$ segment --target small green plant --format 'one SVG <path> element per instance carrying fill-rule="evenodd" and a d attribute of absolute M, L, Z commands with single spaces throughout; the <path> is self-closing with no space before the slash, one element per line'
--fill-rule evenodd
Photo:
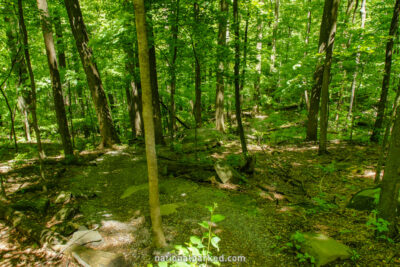
<path fill-rule="evenodd" d="M 384 219 L 382 218 L 377 218 L 377 211 L 373 209 L 372 214 L 372 215 L 369 219 L 366 224 L 372 229 L 375 231 L 377 239 L 384 240 L 388 241 L 390 243 L 394 243 L 393 239 L 392 239 L 386 235 L 389 231 L 389 227 L 390 223 Z"/>
<path fill-rule="evenodd" d="M 360 258 L 360 256 L 357 251 L 353 249 L 351 252 L 351 256 L 350 258 L 353 263 L 356 263 Z"/>
<path fill-rule="evenodd" d="M 325 195 L 325 193 L 320 193 L 319 196 L 314 197 L 313 196 L 312 201 L 315 205 L 315 206 L 311 208 L 306 211 L 307 214 L 315 214 L 319 212 L 327 212 L 332 209 L 337 207 L 337 205 L 329 202 L 324 199 Z"/>
<path fill-rule="evenodd" d="M 187 262 L 180 261 L 176 262 L 170 260 L 171 256 L 168 261 L 157 262 L 159 267 L 168 267 L 166 266 L 175 267 L 189 266 L 194 267 L 206 267 L 209 262 L 216 266 L 220 265 L 219 261 L 213 259 L 213 256 L 211 250 L 213 246 L 219 252 L 219 242 L 222 240 L 213 232 L 213 228 L 217 225 L 215 224 L 222 221 L 226 218 L 224 216 L 219 214 L 215 214 L 215 211 L 218 206 L 215 202 L 214 205 L 205 207 L 210 211 L 210 221 L 202 221 L 199 225 L 208 231 L 203 233 L 202 237 L 196 236 L 191 236 L 189 242 L 185 243 L 185 245 L 176 245 L 175 250 L 171 251 L 170 255 L 175 256 L 182 259 L 188 259 Z"/>
<path fill-rule="evenodd" d="M 285 245 L 280 249 L 283 250 L 289 250 L 295 253 L 296 253 L 296 259 L 300 262 L 298 263 L 309 262 L 313 267 L 315 264 L 315 258 L 311 255 L 306 252 L 303 253 L 301 250 L 303 245 L 304 245 L 305 239 L 304 235 L 301 232 L 297 231 L 295 233 L 291 235 L 290 240 L 290 242 L 285 243 Z M 279 239 L 276 240 L 280 240 L 280 237 Z"/>

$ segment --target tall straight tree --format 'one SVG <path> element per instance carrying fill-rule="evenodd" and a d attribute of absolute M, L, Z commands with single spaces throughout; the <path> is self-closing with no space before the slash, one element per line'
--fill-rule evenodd
<path fill-rule="evenodd" d="M 257 52 L 256 57 L 257 61 L 255 69 L 256 71 L 256 76 L 254 84 L 254 90 L 255 88 L 254 96 L 255 104 L 256 102 L 255 111 L 258 112 L 259 110 L 260 100 L 261 96 L 260 89 L 261 78 L 262 68 L 262 52 L 263 30 L 263 20 L 261 14 L 258 14 L 257 19 L 257 28 L 256 26 L 257 34 L 257 39 L 256 48 Z M 264 1 L 265 0 L 263 0 L 259 2 L 263 5 Z M 259 12 L 261 13 L 261 9 Z"/>
<path fill-rule="evenodd" d="M 238 127 L 238 132 L 240 137 L 242 152 L 247 160 L 248 156 L 248 153 L 243 127 L 241 115 L 240 86 L 240 47 L 239 30 L 240 24 L 239 26 L 238 5 L 238 0 L 233 0 L 233 17 L 234 21 L 233 21 L 235 40 L 235 57 L 234 74 L 235 96 L 235 108 L 236 116 Z"/>
<path fill-rule="evenodd" d="M 329 87 L 331 75 L 330 72 L 331 72 L 332 58 L 336 32 L 337 18 L 338 8 L 341 0 L 326 0 L 324 5 L 328 5 L 329 10 L 328 25 L 329 37 L 327 43 L 326 55 L 325 59 L 323 75 L 321 98 L 320 128 L 319 154 L 323 154 L 327 152 L 327 140 L 328 118 L 328 111 L 329 91 Z"/>
<path fill-rule="evenodd" d="M 216 123 L 216 129 L 222 132 L 226 131 L 225 130 L 224 115 L 224 93 L 225 89 L 224 82 L 224 73 L 226 61 L 225 58 L 227 48 L 226 47 L 227 24 L 228 10 L 228 5 L 227 0 L 220 0 L 220 14 L 218 17 L 219 21 L 218 28 L 218 36 L 217 59 L 216 84 L 216 111 L 215 115 Z"/>
<path fill-rule="evenodd" d="M 194 42 L 192 39 L 192 46 L 195 62 L 195 97 L 194 110 L 194 114 L 196 125 L 196 127 L 200 127 L 202 122 L 201 115 L 201 67 L 199 55 L 199 52 L 197 48 L 198 42 L 198 38 L 197 33 L 199 21 L 199 15 L 200 9 L 199 5 L 197 1 L 195 1 L 193 5 L 193 9 L 194 23 L 193 32 L 194 30 L 193 36 Z"/>
<path fill-rule="evenodd" d="M 400 11 L 400 0 L 396 0 L 393 15 L 389 32 L 389 40 L 387 41 L 386 48 L 385 63 L 384 74 L 380 99 L 378 106 L 377 117 L 374 125 L 373 132 L 370 139 L 371 141 L 375 142 L 379 141 L 384 119 L 388 92 L 390 81 L 392 61 L 392 57 L 393 51 L 394 41 L 397 36 L 398 32 L 399 17 Z"/>
<path fill-rule="evenodd" d="M 275 72 L 276 70 L 276 51 L 277 35 L 279 23 L 279 10 L 280 0 L 275 0 L 274 11 L 274 17 L 275 19 L 273 27 L 272 47 L 271 56 L 271 65 L 270 70 L 271 72 Z"/>
<path fill-rule="evenodd" d="M 89 40 L 88 35 L 80 7 L 79 0 L 65 0 L 65 4 L 67 11 L 71 28 L 86 76 L 89 87 L 95 107 L 99 124 L 100 132 L 102 138 L 100 146 L 103 147 L 109 147 L 116 143 L 121 143 L 115 129 L 110 110 L 105 93 L 99 71 L 93 57 L 92 49 L 89 46 Z"/>
<path fill-rule="evenodd" d="M 38 125 L 37 114 L 37 98 L 35 81 L 31 63 L 29 49 L 27 30 L 26 28 L 23 11 L 22 0 L 18 0 L 18 4 L 19 22 L 21 30 L 24 47 L 24 55 L 29 75 L 30 80 L 31 92 L 30 91 L 31 99 L 31 106 L 32 122 L 36 137 L 37 148 L 38 154 L 41 178 L 44 179 L 44 174 L 43 159 L 46 157 L 42 146 L 41 139 L 40 130 Z"/>
<path fill-rule="evenodd" d="M 56 114 L 58 126 L 59 133 L 60 133 L 64 151 L 65 156 L 73 157 L 73 149 L 72 145 L 71 138 L 68 127 L 68 123 L 66 115 L 60 75 L 58 67 L 57 57 L 54 44 L 52 28 L 51 22 L 48 10 L 47 0 L 37 0 L 37 5 L 39 10 L 42 29 L 43 35 L 46 51 L 52 84 L 54 103 Z"/>
<path fill-rule="evenodd" d="M 162 228 L 162 224 L 159 201 L 158 178 L 158 170 L 155 146 L 154 126 L 153 115 L 152 94 L 150 74 L 150 64 L 146 25 L 146 17 L 144 4 L 144 0 L 134 0 L 135 16 L 139 53 L 140 74 L 143 93 L 142 97 L 143 105 L 143 113 L 145 132 L 146 156 L 148 169 L 149 191 L 149 199 L 151 220 L 152 224 L 153 242 L 158 247 L 162 247 L 166 245 L 164 234 Z"/>
<path fill-rule="evenodd" d="M 311 91 L 309 112 L 308 113 L 308 118 L 306 126 L 306 139 L 310 141 L 317 141 L 318 125 L 318 117 L 320 102 L 321 91 L 323 79 L 324 69 L 324 58 L 320 56 L 317 63 L 316 69 L 314 73 L 314 82 Z M 332 7 L 332 0 L 326 1 L 325 2 L 322 20 L 320 28 L 319 42 L 318 49 L 318 54 L 322 55 L 325 54 L 327 48 L 330 35 L 330 31 L 331 27 L 330 22 Z"/>
<path fill-rule="evenodd" d="M 400 186 L 400 126 L 400 107 L 397 108 L 396 116 L 393 127 L 391 137 L 388 156 L 387 160 L 384 174 L 383 179 L 381 183 L 381 189 L 380 198 L 378 206 L 378 217 L 383 219 L 389 222 L 389 236 L 394 237 L 396 233 L 396 210 L 398 206 L 398 201 Z"/>

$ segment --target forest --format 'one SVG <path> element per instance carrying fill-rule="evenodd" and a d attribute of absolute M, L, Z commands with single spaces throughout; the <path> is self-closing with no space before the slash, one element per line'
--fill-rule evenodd
<path fill-rule="evenodd" d="M 0 0 L 0 266 L 82 266 L 86 267 L 169 266 L 400 266 L 400 47 L 399 28 L 400 0 L 51 0 Z"/>

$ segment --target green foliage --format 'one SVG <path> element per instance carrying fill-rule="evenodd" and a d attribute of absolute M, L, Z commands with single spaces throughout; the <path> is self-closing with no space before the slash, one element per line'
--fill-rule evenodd
<path fill-rule="evenodd" d="M 288 250 L 288 251 L 296 254 L 296 259 L 299 263 L 303 263 L 308 262 L 313 266 L 315 265 L 315 258 L 307 253 L 305 251 L 304 253 L 301 251 L 305 241 L 305 237 L 304 236 L 301 232 L 297 231 L 295 233 L 291 235 L 290 240 L 290 241 L 285 243 L 279 250 Z M 279 236 L 274 237 L 279 241 L 281 241 L 281 237 Z"/>
<path fill-rule="evenodd" d="M 219 214 L 215 214 L 215 211 L 218 206 L 215 202 L 213 206 L 206 206 L 210 214 L 210 221 L 203 221 L 198 224 L 206 230 L 201 237 L 197 236 L 191 236 L 189 242 L 185 243 L 185 245 L 176 245 L 175 250 L 171 251 L 170 255 L 181 256 L 185 257 L 194 261 L 190 262 L 159 262 L 158 265 L 160 267 L 168 266 L 175 267 L 187 266 L 200 267 L 204 267 L 208 266 L 209 259 L 213 265 L 218 266 L 220 265 L 220 262 L 214 260 L 212 251 L 212 247 L 219 251 L 219 243 L 221 240 L 213 231 L 217 224 L 225 219 L 224 215 Z"/>
<path fill-rule="evenodd" d="M 387 235 L 389 232 L 389 227 L 390 223 L 384 219 L 376 216 L 378 211 L 374 210 L 371 214 L 372 214 L 366 224 L 370 228 L 375 231 L 377 239 L 386 241 L 390 243 L 394 243 L 393 239 L 392 239 Z"/>

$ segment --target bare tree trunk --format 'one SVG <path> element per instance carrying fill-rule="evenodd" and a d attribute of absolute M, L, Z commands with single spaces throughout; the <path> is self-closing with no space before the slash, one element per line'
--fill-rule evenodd
<path fill-rule="evenodd" d="M 0 91 L 4 98 L 8 109 L 10 114 L 11 128 L 12 133 L 14 141 L 14 145 L 16 153 L 18 153 L 18 147 L 16 135 L 15 130 L 15 126 L 13 112 L 8 100 L 7 96 L 5 93 L 5 92 L 2 87 L 3 85 L 0 86 Z M 12 69 L 13 67 L 13 63 L 11 67 Z M 10 73 L 12 70 L 11 68 Z"/>
<path fill-rule="evenodd" d="M 116 143 L 120 143 L 120 141 L 116 131 L 114 125 L 104 89 L 96 63 L 94 61 L 92 50 L 89 46 L 89 40 L 88 35 L 79 4 L 79 0 L 64 0 L 68 15 L 70 24 L 83 67 L 85 71 L 98 119 L 100 129 L 100 133 L 102 138 L 100 146 L 103 147 L 109 147 Z"/>
<path fill-rule="evenodd" d="M 271 66 L 270 71 L 272 72 L 276 72 L 276 50 L 277 34 L 279 22 L 279 10 L 280 0 L 275 0 L 274 14 L 275 20 L 273 27 L 273 33 L 271 59 Z"/>
<path fill-rule="evenodd" d="M 385 112 L 387 99 L 390 80 L 391 73 L 392 57 L 392 53 L 394 44 L 394 40 L 398 34 L 398 28 L 400 9 L 400 0 L 396 0 L 393 15 L 389 32 L 390 37 L 387 43 L 386 48 L 384 75 L 382 85 L 382 89 L 380 99 L 378 106 L 377 118 L 374 125 L 373 132 L 370 139 L 373 142 L 378 142 L 380 135 L 383 122 L 385 116 Z"/>
<path fill-rule="evenodd" d="M 171 141 L 172 146 L 174 139 L 174 131 L 176 127 L 175 102 L 176 78 L 176 72 L 177 46 L 178 33 L 179 11 L 179 7 L 180 1 L 176 0 L 175 6 L 175 10 L 173 10 L 172 15 L 173 18 L 170 23 L 171 25 L 172 38 L 172 42 L 169 47 L 170 51 L 170 64 L 169 68 L 170 76 L 170 105 L 169 116 L 170 120 L 169 125 L 169 129 Z"/>
<path fill-rule="evenodd" d="M 196 128 L 201 126 L 202 122 L 201 115 L 201 68 L 200 61 L 197 49 L 197 37 L 195 31 L 193 34 L 195 40 L 192 44 L 195 62 L 195 93 L 194 114 L 196 124 Z M 197 25 L 199 22 L 199 6 L 197 2 L 194 2 L 194 24 Z M 194 27 L 193 31 L 197 30 L 195 25 Z"/>
<path fill-rule="evenodd" d="M 145 9 L 143 0 L 134 0 L 136 25 L 139 48 L 139 57 L 141 82 L 143 90 L 143 94 L 142 98 L 143 102 L 143 114 L 145 130 L 146 156 L 147 160 L 149 184 L 149 199 L 151 220 L 152 224 L 153 242 L 158 247 L 162 247 L 167 246 L 162 228 L 162 222 L 160 210 L 158 186 L 158 172 L 155 144 L 152 97 L 150 64 L 149 53 L 146 29 L 146 20 Z"/>
<path fill-rule="evenodd" d="M 64 151 L 65 157 L 73 157 L 73 149 L 70 136 L 64 103 L 60 73 L 59 72 L 55 48 L 54 43 L 51 23 L 46 0 L 37 0 L 37 4 L 40 14 L 43 35 L 46 51 L 52 84 L 54 102 L 59 132 L 60 133 Z"/>
<path fill-rule="evenodd" d="M 314 79 L 314 83 L 311 89 L 310 96 L 310 106 L 308 114 L 308 118 L 306 126 L 306 139 L 310 141 L 317 141 L 318 125 L 318 117 L 320 102 L 321 91 L 323 78 L 324 69 L 324 65 L 323 56 L 319 57 L 313 79 Z M 330 16 L 329 12 L 331 11 L 330 6 L 325 3 L 323 14 L 320 30 L 318 54 L 323 55 L 326 51 L 330 34 L 329 30 L 330 30 L 329 20 Z"/>
<path fill-rule="evenodd" d="M 257 113 L 259 112 L 260 100 L 261 97 L 260 88 L 262 69 L 262 49 L 263 29 L 263 21 L 261 17 L 257 17 L 257 29 L 256 27 L 257 33 L 257 39 L 256 48 L 257 52 L 256 57 L 257 61 L 255 69 L 256 73 L 256 76 L 254 86 L 255 94 L 254 92 L 255 110 Z"/>
<path fill-rule="evenodd" d="M 216 111 L 215 115 L 216 123 L 216 129 L 222 132 L 226 131 L 225 130 L 224 111 L 224 90 L 225 92 L 224 78 L 225 66 L 226 62 L 225 58 L 227 47 L 226 48 L 227 38 L 227 24 L 228 10 L 229 6 L 226 0 L 220 0 L 220 10 L 221 14 L 219 18 L 218 31 L 218 36 L 217 59 L 216 84 Z"/>
<path fill-rule="evenodd" d="M 45 178 L 44 171 L 43 160 L 46 156 L 41 143 L 40 129 L 39 129 L 36 110 L 37 102 L 37 98 L 35 82 L 30 57 L 28 39 L 26 27 L 24 19 L 23 12 L 22 0 L 18 0 L 18 4 L 19 22 L 21 29 L 24 47 L 24 54 L 27 67 L 31 84 L 31 92 L 30 92 L 32 100 L 31 106 L 31 110 L 33 125 L 35 131 L 37 147 L 40 169 L 41 178 L 44 180 Z"/>
<path fill-rule="evenodd" d="M 378 206 L 378 217 L 383 219 L 389 222 L 389 231 L 388 236 L 393 238 L 396 234 L 396 211 L 398 203 L 399 192 L 400 188 L 400 178 L 399 180 L 400 171 L 400 107 L 398 107 L 396 113 L 396 118 L 395 118 L 392 132 L 387 160 L 384 174 L 383 179 L 381 183 L 381 189 L 380 198 Z"/>
<path fill-rule="evenodd" d="M 239 28 L 238 5 L 238 0 L 233 0 L 233 12 L 234 22 L 233 22 L 235 38 L 235 58 L 234 73 L 235 95 L 235 106 L 236 116 L 238 127 L 238 132 L 240 137 L 242 152 L 245 157 L 248 158 L 248 152 L 243 128 L 241 114 L 240 91 L 240 75 L 239 71 L 240 65 L 240 55 L 239 32 Z"/>
<path fill-rule="evenodd" d="M 327 44 L 325 63 L 324 67 L 323 76 L 321 100 L 320 128 L 319 154 L 327 153 L 327 141 L 328 119 L 329 85 L 331 75 L 330 75 L 332 60 L 333 50 L 335 38 L 337 21 L 337 16 L 340 0 L 326 0 L 324 5 L 328 5 L 329 11 L 328 24 L 329 38 Z"/>

